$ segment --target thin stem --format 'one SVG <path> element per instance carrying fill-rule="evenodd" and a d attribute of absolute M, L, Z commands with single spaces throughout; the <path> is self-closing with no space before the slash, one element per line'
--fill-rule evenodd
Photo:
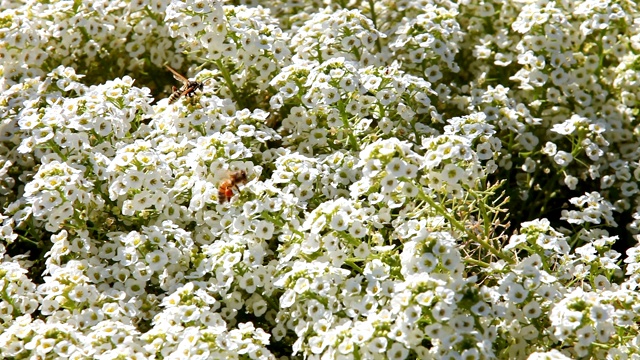
<path fill-rule="evenodd" d="M 484 240 L 477 237 L 473 232 L 468 230 L 464 225 L 455 219 L 451 214 L 447 212 L 445 208 L 438 204 L 432 199 L 424 194 L 425 193 L 420 189 L 420 197 L 428 203 L 440 214 L 444 216 L 453 226 L 461 232 L 465 233 L 474 241 L 490 252 L 494 255 L 501 259 L 506 261 L 512 265 L 515 261 L 504 254 Z"/>
<path fill-rule="evenodd" d="M 241 108 L 243 108 L 246 106 L 243 106 L 240 97 L 238 96 L 236 87 L 231 78 L 231 76 L 229 72 L 222 62 L 218 59 L 219 60 L 215 60 L 215 63 L 222 74 L 222 75 L 226 82 L 228 87 L 232 93 L 233 98 L 237 101 Z"/>

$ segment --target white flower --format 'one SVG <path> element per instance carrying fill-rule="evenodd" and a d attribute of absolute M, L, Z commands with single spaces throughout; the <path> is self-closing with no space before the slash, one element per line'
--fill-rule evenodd
<path fill-rule="evenodd" d="M 128 295 L 133 297 L 135 296 L 139 296 L 145 293 L 146 281 L 142 279 L 138 279 L 131 277 L 125 281 L 124 287 L 125 285 L 125 290 L 124 290 Z"/>
<path fill-rule="evenodd" d="M 242 289 L 246 291 L 247 293 L 252 294 L 256 291 L 257 287 L 257 283 L 252 273 L 248 272 L 239 278 L 238 285 Z"/>
<path fill-rule="evenodd" d="M 443 169 L 441 173 L 441 179 L 448 184 L 453 185 L 457 184 L 462 179 L 464 175 L 464 171 L 458 166 L 454 164 L 448 163 Z"/>
<path fill-rule="evenodd" d="M 571 360 L 572 358 L 568 356 L 565 355 L 559 351 L 555 349 L 552 350 L 547 352 L 535 352 L 528 356 L 527 360 Z"/>
<path fill-rule="evenodd" d="M 368 349 L 373 353 L 381 353 L 387 350 L 387 343 L 388 341 L 386 337 L 376 337 L 371 340 L 368 345 Z"/>
<path fill-rule="evenodd" d="M 160 272 L 164 268 L 168 261 L 168 258 L 164 251 L 160 250 L 156 250 L 151 252 L 150 252 L 145 255 L 145 259 L 148 265 L 150 270 L 154 272 Z"/>
<path fill-rule="evenodd" d="M 569 165 L 573 160 L 573 156 L 569 153 L 564 151 L 558 151 L 553 158 L 556 163 L 560 166 L 565 167 Z"/>
<path fill-rule="evenodd" d="M 296 298 L 295 293 L 292 289 L 287 289 L 284 294 L 280 297 L 280 306 L 283 308 L 288 308 L 292 306 L 295 301 Z"/>
<path fill-rule="evenodd" d="M 576 333 L 577 338 L 579 344 L 587 346 L 592 344 L 595 340 L 595 332 L 594 330 L 591 326 L 587 325 L 579 329 Z"/>
<path fill-rule="evenodd" d="M 52 128 L 50 127 L 41 127 L 33 130 L 33 139 L 36 144 L 42 144 L 46 142 L 54 137 L 54 132 Z"/>
<path fill-rule="evenodd" d="M 557 146 L 556 144 L 551 142 L 547 142 L 542 150 L 541 150 L 543 154 L 545 154 L 549 156 L 553 156 L 556 154 L 557 150 Z"/>
<path fill-rule="evenodd" d="M 331 228 L 337 231 L 342 231 L 346 230 L 349 226 L 349 220 L 348 222 L 349 216 L 343 211 L 337 211 L 336 213 L 332 215 L 330 224 Z"/>
<path fill-rule="evenodd" d="M 572 190 L 575 190 L 578 184 L 578 178 L 570 175 L 566 175 L 564 179 L 564 181 L 568 188 Z"/>
<path fill-rule="evenodd" d="M 362 238 L 367 235 L 367 230 L 360 221 L 354 221 L 351 225 L 349 229 L 349 232 L 351 236 L 358 239 Z M 356 253 L 356 256 L 363 258 L 367 256 L 364 254 L 360 254 L 363 256 L 358 256 Z"/>
<path fill-rule="evenodd" d="M 74 301 L 77 303 L 82 303 L 88 300 L 89 294 L 89 289 L 87 286 L 83 285 L 75 285 L 68 294 L 70 300 Z"/>
<path fill-rule="evenodd" d="M 389 175 L 397 177 L 404 176 L 407 167 L 407 163 L 404 160 L 400 158 L 393 158 L 386 166 L 385 168 Z"/>
<path fill-rule="evenodd" d="M 302 294 L 310 290 L 310 283 L 308 279 L 304 277 L 301 277 L 296 280 L 293 290 L 298 294 Z"/>
<path fill-rule="evenodd" d="M 270 239 L 273 235 L 274 230 L 274 226 L 273 223 L 266 221 L 263 220 L 258 222 L 255 226 L 255 233 L 258 238 L 265 239 Z"/>
<path fill-rule="evenodd" d="M 439 301 L 432 309 L 432 314 L 436 321 L 441 322 L 445 322 L 450 320 L 452 315 L 453 315 L 454 308 L 452 306 L 448 305 L 442 301 Z"/>
<path fill-rule="evenodd" d="M 354 322 L 353 327 L 351 332 L 353 341 L 356 344 L 362 345 L 363 344 L 370 339 L 374 332 L 374 327 L 368 322 L 359 321 L 355 323 Z"/>

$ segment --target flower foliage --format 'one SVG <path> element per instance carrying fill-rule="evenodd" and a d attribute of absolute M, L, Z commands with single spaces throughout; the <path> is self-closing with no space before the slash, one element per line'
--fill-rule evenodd
<path fill-rule="evenodd" d="M 640 356 L 640 243 L 640 131 L 638 127 L 640 92 L 640 10 L 631 0 L 544 1 L 320 1 L 222 2 L 215 0 L 0 2 L 0 358 L 141 359 L 299 358 L 324 359 L 504 359 L 635 358 Z M 165 64 L 202 85 L 191 94 L 165 70 Z M 173 85 L 185 92 L 174 104 L 168 101 Z"/>

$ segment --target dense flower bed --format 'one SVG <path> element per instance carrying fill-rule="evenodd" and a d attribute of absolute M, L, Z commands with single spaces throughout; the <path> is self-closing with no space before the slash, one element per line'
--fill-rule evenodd
<path fill-rule="evenodd" d="M 640 129 L 638 120 L 640 88 L 640 8 L 632 1 L 356 1 L 334 2 L 302 1 L 235 4 L 201 0 L 4 2 L 0 0 L 0 220 L 0 357 L 20 359 L 193 359 L 298 357 L 332 359 L 564 359 L 568 358 L 621 359 L 640 357 L 639 229 Z M 170 86 L 181 86 L 163 66 L 168 65 L 205 86 L 169 105 Z M 249 182 L 234 187 L 232 200 L 221 203 L 218 189 L 231 171 L 246 171 Z"/>

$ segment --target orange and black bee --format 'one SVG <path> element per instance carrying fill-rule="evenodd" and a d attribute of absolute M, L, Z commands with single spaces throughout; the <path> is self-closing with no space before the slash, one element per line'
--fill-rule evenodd
<path fill-rule="evenodd" d="M 247 181 L 247 173 L 243 169 L 238 171 L 230 172 L 226 180 L 221 183 L 218 189 L 218 198 L 220 205 L 228 201 L 232 198 L 234 194 L 233 189 L 239 190 L 238 184 L 245 184 Z"/>
<path fill-rule="evenodd" d="M 179 98 L 183 96 L 188 97 L 192 97 L 195 93 L 196 90 L 203 90 L 203 83 L 196 81 L 191 81 L 177 72 L 177 71 L 167 65 L 164 66 L 170 71 L 171 71 L 175 79 L 183 83 L 182 87 L 177 88 L 173 85 L 172 89 L 173 92 L 169 98 L 168 104 L 172 104 L 179 100 Z"/>

